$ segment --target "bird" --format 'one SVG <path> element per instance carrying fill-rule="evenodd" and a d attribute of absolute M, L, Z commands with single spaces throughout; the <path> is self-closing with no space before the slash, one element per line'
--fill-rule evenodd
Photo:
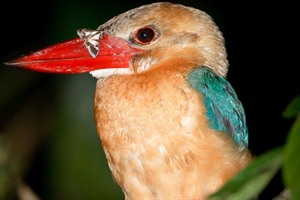
<path fill-rule="evenodd" d="M 113 178 L 121 188 L 126 199 L 206 199 L 251 162 L 252 156 L 248 146 L 248 131 L 245 110 L 234 89 L 226 78 L 229 66 L 224 37 L 218 26 L 210 15 L 200 9 L 176 3 L 166 2 L 156 2 L 131 9 L 112 18 L 95 29 L 84 28 L 77 31 L 78 38 L 53 45 L 13 60 L 7 63 L 24 69 L 47 73 L 70 74 L 89 73 L 97 79 L 94 98 L 94 114 L 97 131 Z"/>

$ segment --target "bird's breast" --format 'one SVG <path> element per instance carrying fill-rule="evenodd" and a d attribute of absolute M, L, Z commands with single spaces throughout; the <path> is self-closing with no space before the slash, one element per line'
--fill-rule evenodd
<path fill-rule="evenodd" d="M 218 145 L 224 145 L 224 138 L 219 138 L 209 127 L 205 113 L 205 108 L 201 100 L 201 96 L 190 87 L 185 80 L 185 75 L 181 73 L 167 73 L 151 72 L 133 75 L 121 75 L 108 77 L 98 81 L 95 96 L 95 117 L 98 131 L 112 174 L 123 190 L 128 198 L 167 198 L 175 197 L 192 198 L 202 198 L 206 192 L 215 189 L 223 181 L 213 172 L 222 170 L 215 168 L 213 162 L 222 162 L 227 151 L 219 154 Z M 214 156 L 219 161 L 210 161 Z M 236 171 L 238 167 L 234 166 L 231 171 Z M 205 192 L 198 192 L 201 187 Z M 239 162 L 236 157 L 234 162 Z"/>
<path fill-rule="evenodd" d="M 187 84 L 183 75 L 178 74 L 174 74 L 170 76 L 166 75 L 145 73 L 144 74 L 130 75 L 113 76 L 103 80 L 98 80 L 95 98 L 96 123 L 101 127 L 100 132 L 101 140 L 109 140 L 113 138 L 120 138 L 119 144 L 127 146 L 132 143 L 138 142 L 142 139 L 157 141 L 157 138 L 166 138 L 172 136 L 177 136 L 179 132 L 185 131 L 190 133 L 194 133 L 193 129 L 197 129 L 199 125 L 199 119 L 205 116 L 197 116 L 205 112 L 199 97 Z"/>

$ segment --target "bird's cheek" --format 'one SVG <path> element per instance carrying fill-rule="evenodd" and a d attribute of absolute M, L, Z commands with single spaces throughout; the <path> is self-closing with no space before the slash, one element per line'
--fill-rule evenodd
<path fill-rule="evenodd" d="M 144 52 L 146 53 L 136 54 L 136 55 L 132 57 L 129 68 L 130 67 L 134 72 L 135 73 L 140 73 L 149 70 L 151 67 L 152 66 L 157 63 L 157 61 L 151 54 Z"/>

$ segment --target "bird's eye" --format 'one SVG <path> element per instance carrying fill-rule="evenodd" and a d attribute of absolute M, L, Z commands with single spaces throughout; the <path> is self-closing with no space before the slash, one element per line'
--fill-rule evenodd
<path fill-rule="evenodd" d="M 144 27 L 140 29 L 139 29 L 134 33 L 133 38 L 137 43 L 144 45 L 150 44 L 156 37 L 156 33 L 154 29 L 151 27 Z"/>

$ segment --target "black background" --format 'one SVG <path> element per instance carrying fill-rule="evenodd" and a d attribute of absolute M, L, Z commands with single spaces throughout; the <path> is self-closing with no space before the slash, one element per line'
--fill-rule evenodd
<path fill-rule="evenodd" d="M 283 119 L 282 113 L 290 101 L 299 94 L 300 84 L 298 72 L 299 65 L 297 61 L 299 51 L 296 30 L 299 22 L 295 23 L 297 14 L 293 10 L 294 6 L 287 2 L 259 4 L 253 1 L 196 1 L 189 1 L 171 1 L 195 7 L 204 10 L 213 17 L 223 33 L 225 38 L 230 66 L 228 75 L 228 79 L 235 89 L 245 108 L 249 130 L 249 148 L 255 155 L 259 155 L 273 148 L 284 144 L 288 132 L 293 120 L 289 119 Z M 1 19 L 1 63 L 5 62 L 28 52 L 60 41 L 51 40 L 47 32 L 49 23 L 54 23 L 51 19 L 58 3 L 50 0 L 30 1 L 8 1 L 5 6 L 2 6 Z M 99 20 L 99 24 L 121 12 L 152 1 L 141 1 L 136 2 L 128 1 L 119 2 L 110 0 L 109 2 L 85 1 L 92 6 L 99 6 L 99 13 L 106 9 L 107 18 Z M 261 199 L 268 199 L 281 190 L 282 184 L 278 175 L 270 186 L 262 195 Z M 0 69 L 0 73 L 19 70 L 3 64 Z M 8 87 L 18 81 L 12 76 L 2 87 Z M 1 115 L 2 121 L 0 129 L 5 125 L 6 116 Z M 96 28 L 94 24 L 86 24 L 87 27 Z M 78 28 L 82 28 L 79 20 Z M 44 83 L 52 80 L 48 78 Z M 78 18 L 82 17 L 79 12 Z M 6 95 L 2 93 L 0 97 Z"/>

